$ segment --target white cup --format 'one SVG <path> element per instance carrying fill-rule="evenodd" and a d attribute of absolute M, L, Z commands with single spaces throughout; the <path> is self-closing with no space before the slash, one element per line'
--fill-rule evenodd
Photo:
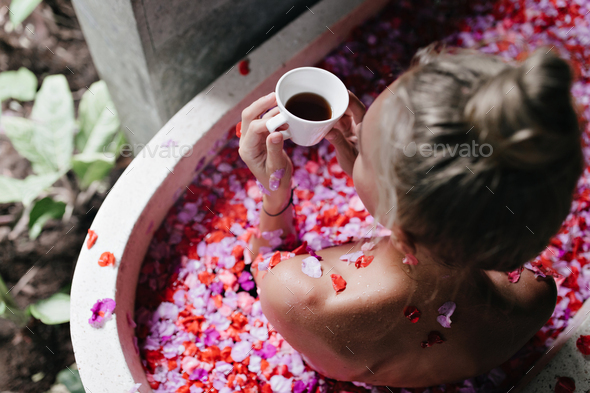
<path fill-rule="evenodd" d="M 295 143 L 302 146 L 311 146 L 319 143 L 341 117 L 347 109 L 349 102 L 348 90 L 342 81 L 335 75 L 323 69 L 314 67 L 300 67 L 292 70 L 284 74 L 279 80 L 276 86 L 276 99 L 280 113 L 267 121 L 266 125 L 269 132 L 274 132 L 282 125 L 288 123 L 289 129 L 280 132 L 285 139 L 290 139 Z M 319 121 L 312 121 L 299 118 L 286 110 L 285 105 L 290 98 L 298 93 L 314 93 L 323 97 L 330 105 L 332 115 L 330 119 Z"/>

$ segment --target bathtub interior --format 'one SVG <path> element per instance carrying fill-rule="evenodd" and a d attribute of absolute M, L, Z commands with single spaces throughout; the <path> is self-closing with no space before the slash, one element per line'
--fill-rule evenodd
<path fill-rule="evenodd" d="M 117 305 L 117 328 L 120 344 L 135 382 L 146 378 L 135 351 L 134 341 L 135 333 L 125 316 L 134 314 L 135 297 L 137 282 L 144 257 L 153 235 L 168 212 L 172 204 L 186 188 L 185 188 L 193 179 L 195 174 L 202 169 L 204 165 L 214 157 L 217 150 L 223 143 L 227 132 L 220 131 L 207 134 L 194 148 L 192 154 L 185 157 L 178 162 L 170 176 L 167 176 L 148 203 L 144 211 L 137 220 L 129 238 L 127 246 L 121 258 L 125 263 L 120 265 L 116 283 L 117 292 L 115 298 Z"/>

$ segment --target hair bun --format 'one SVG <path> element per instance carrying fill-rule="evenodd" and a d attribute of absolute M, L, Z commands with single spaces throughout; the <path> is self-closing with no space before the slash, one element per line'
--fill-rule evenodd
<path fill-rule="evenodd" d="M 517 169 L 531 170 L 546 166 L 568 156 L 579 148 L 580 128 L 570 92 L 572 81 L 572 72 L 567 62 L 551 53 L 537 51 L 519 67 L 508 67 L 491 78 L 484 78 L 481 83 L 467 103 L 465 109 L 465 119 L 478 129 L 481 143 L 490 143 L 493 148 L 492 160 L 500 165 Z"/>

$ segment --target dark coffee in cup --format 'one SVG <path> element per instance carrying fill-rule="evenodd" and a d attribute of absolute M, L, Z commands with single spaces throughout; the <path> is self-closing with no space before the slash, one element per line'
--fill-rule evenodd
<path fill-rule="evenodd" d="M 322 121 L 331 119 L 332 115 L 332 110 L 330 105 L 326 99 L 319 95 L 314 93 L 305 92 L 303 93 L 296 94 L 290 98 L 285 105 L 285 108 L 293 115 L 305 120 L 314 121 Z"/>

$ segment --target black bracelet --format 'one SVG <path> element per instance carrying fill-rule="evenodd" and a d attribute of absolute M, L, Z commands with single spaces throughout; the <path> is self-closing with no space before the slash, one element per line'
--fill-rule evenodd
<path fill-rule="evenodd" d="M 273 217 L 279 216 L 286 211 L 288 207 L 292 204 L 293 200 L 293 194 L 294 190 L 292 187 L 291 192 L 291 194 L 289 202 L 285 207 L 285 208 L 278 213 L 276 214 L 271 214 L 269 213 L 265 210 L 263 205 L 262 204 L 262 209 L 268 216 Z"/>

